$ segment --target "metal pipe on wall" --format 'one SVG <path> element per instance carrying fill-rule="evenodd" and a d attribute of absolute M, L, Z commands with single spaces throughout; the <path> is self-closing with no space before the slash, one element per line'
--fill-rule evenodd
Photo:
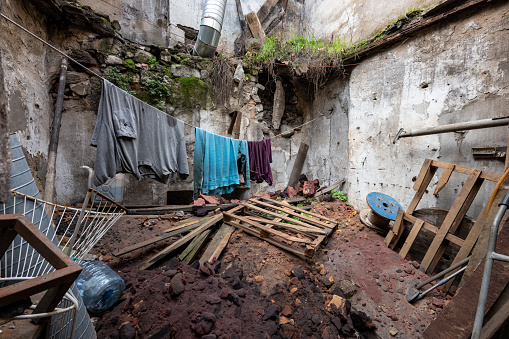
<path fill-rule="evenodd" d="M 221 33 L 224 17 L 226 6 L 226 0 L 208 0 L 204 7 L 198 35 L 193 51 L 194 54 L 204 57 L 212 57 L 218 45 L 218 44 Z"/>
<path fill-rule="evenodd" d="M 403 131 L 401 128 L 393 143 L 394 143 L 400 138 L 420 136 L 427 135 L 461 131 L 468 130 L 478 129 L 501 126 L 505 126 L 509 125 L 509 117 L 501 117 L 499 118 L 495 118 L 466 122 L 445 125 L 439 126 L 416 129 L 408 131 Z"/>

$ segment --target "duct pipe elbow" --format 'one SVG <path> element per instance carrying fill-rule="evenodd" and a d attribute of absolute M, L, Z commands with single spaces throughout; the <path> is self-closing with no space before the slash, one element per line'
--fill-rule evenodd
<path fill-rule="evenodd" d="M 226 0 L 208 0 L 204 7 L 197 40 L 193 50 L 193 54 L 205 57 L 212 57 L 218 45 L 218 43 L 220 38 L 226 5 Z"/>

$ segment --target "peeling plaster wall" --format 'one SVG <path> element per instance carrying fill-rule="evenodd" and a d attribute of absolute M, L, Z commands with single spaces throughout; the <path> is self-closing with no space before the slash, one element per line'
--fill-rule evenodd
<path fill-rule="evenodd" d="M 355 43 L 371 37 L 379 31 L 383 29 L 388 25 L 393 23 L 398 17 L 414 9 L 422 9 L 438 2 L 435 0 L 408 0 L 388 1 L 368 0 L 370 1 L 348 0 L 341 1 L 333 0 L 316 0 L 314 1 L 305 1 L 305 13 L 304 26 L 306 33 L 310 36 L 339 38 L 346 43 Z"/>
<path fill-rule="evenodd" d="M 44 113 L 53 111 L 52 101 L 48 100 L 49 81 L 51 74 L 58 72 L 59 66 L 56 59 L 49 55 L 42 43 L 38 42 L 1 18 L 0 23 L 0 43 L 2 50 L 2 66 L 4 74 L 4 80 L 7 97 L 7 107 L 9 118 L 9 126 L 10 132 L 16 132 L 25 153 L 28 162 L 32 169 L 41 170 L 34 174 L 38 188 L 42 188 L 41 179 L 45 172 L 49 140 L 50 116 Z M 16 20 L 32 31 L 47 39 L 49 35 L 46 29 L 46 24 L 43 17 L 33 15 L 34 11 L 30 6 L 24 6 L 21 1 L 8 0 L 3 3 L 2 13 Z"/>
<path fill-rule="evenodd" d="M 411 188 L 424 160 L 429 158 L 501 174 L 504 168 L 504 159 L 476 160 L 471 154 L 471 147 L 490 146 L 507 147 L 508 129 L 503 127 L 400 139 L 395 145 L 391 143 L 399 128 L 409 129 L 482 119 L 506 115 L 509 89 L 507 77 L 508 67 L 508 57 L 509 3 L 491 6 L 448 23 L 443 23 L 420 33 L 384 53 L 388 58 L 377 62 L 378 54 L 352 70 L 348 78 L 330 83 L 318 96 L 314 104 L 315 115 L 322 111 L 328 93 L 345 93 L 330 102 L 346 109 L 348 118 L 340 119 L 344 114 L 341 108 L 334 112 L 330 121 L 331 130 L 340 131 L 348 123 L 349 146 L 341 142 L 336 152 L 330 152 L 330 156 L 339 160 L 328 161 L 331 182 L 347 177 L 347 189 L 350 202 L 359 210 L 366 207 L 365 196 L 373 191 L 386 193 L 396 198 L 406 209 L 416 191 Z M 433 207 L 450 208 L 466 179 L 467 175 L 455 174 L 438 197 L 432 195 L 440 174 L 440 170 L 432 182 L 419 207 Z M 308 172 L 319 174 L 324 165 L 320 160 L 327 152 L 327 119 L 323 125 L 315 126 L 323 133 L 312 133 L 308 162 Z M 494 187 L 494 183 L 486 181 L 467 214 L 476 218 Z M 341 160 L 343 154 L 349 154 L 347 167 Z M 336 146 L 331 141 L 329 147 Z"/>
<path fill-rule="evenodd" d="M 122 28 L 120 32 L 124 38 L 139 43 L 148 45 L 153 44 L 164 46 L 172 46 L 179 42 L 184 42 L 184 31 L 177 27 L 178 24 L 199 30 L 202 13 L 202 9 L 207 0 L 172 1 L 168 0 L 108 0 L 114 7 L 101 1 L 93 0 L 81 0 L 82 4 L 90 6 L 97 11 L 109 15 L 112 20 L 118 20 Z M 235 0 L 228 0 L 227 4 L 221 37 L 218 48 L 231 53 L 234 47 L 234 40 L 240 35 L 241 31 L 237 13 Z M 241 1 L 244 14 L 253 11 L 257 11 L 265 1 L 261 0 Z M 163 28 L 167 31 L 137 19 L 133 16 L 139 17 L 155 25 Z"/>

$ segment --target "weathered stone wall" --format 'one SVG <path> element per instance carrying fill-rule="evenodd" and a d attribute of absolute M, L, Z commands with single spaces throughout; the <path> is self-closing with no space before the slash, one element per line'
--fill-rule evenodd
<path fill-rule="evenodd" d="M 11 155 L 9 146 L 9 132 L 8 125 L 7 102 L 7 98 L 4 87 L 4 81 L 2 65 L 2 52 L 0 49 L 0 203 L 7 203 L 9 196 L 10 183 Z M 3 0 L 0 0 L 0 11 L 2 10 L 3 4 Z"/>
<path fill-rule="evenodd" d="M 411 188 L 425 158 L 434 159 L 501 174 L 504 168 L 504 159 L 475 160 L 471 153 L 472 147 L 491 146 L 506 147 L 508 135 L 506 126 L 480 130 L 400 139 L 395 145 L 391 143 L 400 127 L 410 129 L 503 116 L 508 103 L 507 68 L 507 52 L 509 41 L 507 37 L 509 4 L 499 2 L 481 10 L 471 11 L 447 22 L 443 22 L 408 39 L 383 53 L 387 58 L 380 60 L 381 55 L 376 55 L 354 68 L 346 79 L 333 81 L 319 94 L 314 104 L 315 116 L 323 111 L 323 102 L 330 102 L 329 93 L 346 93 L 331 101 L 337 107 L 330 120 L 331 131 L 341 131 L 348 124 L 348 142 L 338 144 L 326 136 L 316 137 L 311 143 L 308 169 L 318 177 L 323 165 L 316 166 L 317 158 L 330 154 L 330 182 L 347 177 L 347 189 L 351 203 L 359 209 L 366 206 L 365 197 L 371 191 L 383 192 L 396 198 L 406 208 L 415 192 Z M 459 174 L 454 176 L 437 198 L 432 195 L 438 176 L 433 181 L 420 206 L 425 207 L 435 206 L 449 208 L 467 178 Z M 493 183 L 485 182 L 468 214 L 476 217 L 494 187 Z M 344 157 L 348 157 L 348 163 L 333 163 Z M 330 122 L 326 119 L 321 131 Z M 337 150 L 329 153 L 328 148 Z M 347 117 L 338 119 L 346 113 Z"/>

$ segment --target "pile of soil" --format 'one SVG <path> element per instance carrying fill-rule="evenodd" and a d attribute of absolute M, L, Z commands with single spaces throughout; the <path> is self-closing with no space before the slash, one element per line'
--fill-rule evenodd
<path fill-rule="evenodd" d="M 318 285 L 313 281 L 308 273 L 299 268 L 288 271 L 286 281 L 276 285 L 268 296 L 260 292 L 255 281 L 247 282 L 242 269 L 231 264 L 224 264 L 219 261 L 199 268 L 197 261 L 192 265 L 187 265 L 174 258 L 163 268 L 149 271 L 140 271 L 132 264 L 120 269 L 119 275 L 125 280 L 126 286 L 121 300 L 110 310 L 104 313 L 95 326 L 99 338 L 198 338 L 335 338 L 339 335 L 346 338 L 376 338 L 374 331 L 376 327 L 365 313 L 351 311 L 349 301 L 344 298 L 343 291 L 339 288 L 329 289 L 323 285 Z"/>

